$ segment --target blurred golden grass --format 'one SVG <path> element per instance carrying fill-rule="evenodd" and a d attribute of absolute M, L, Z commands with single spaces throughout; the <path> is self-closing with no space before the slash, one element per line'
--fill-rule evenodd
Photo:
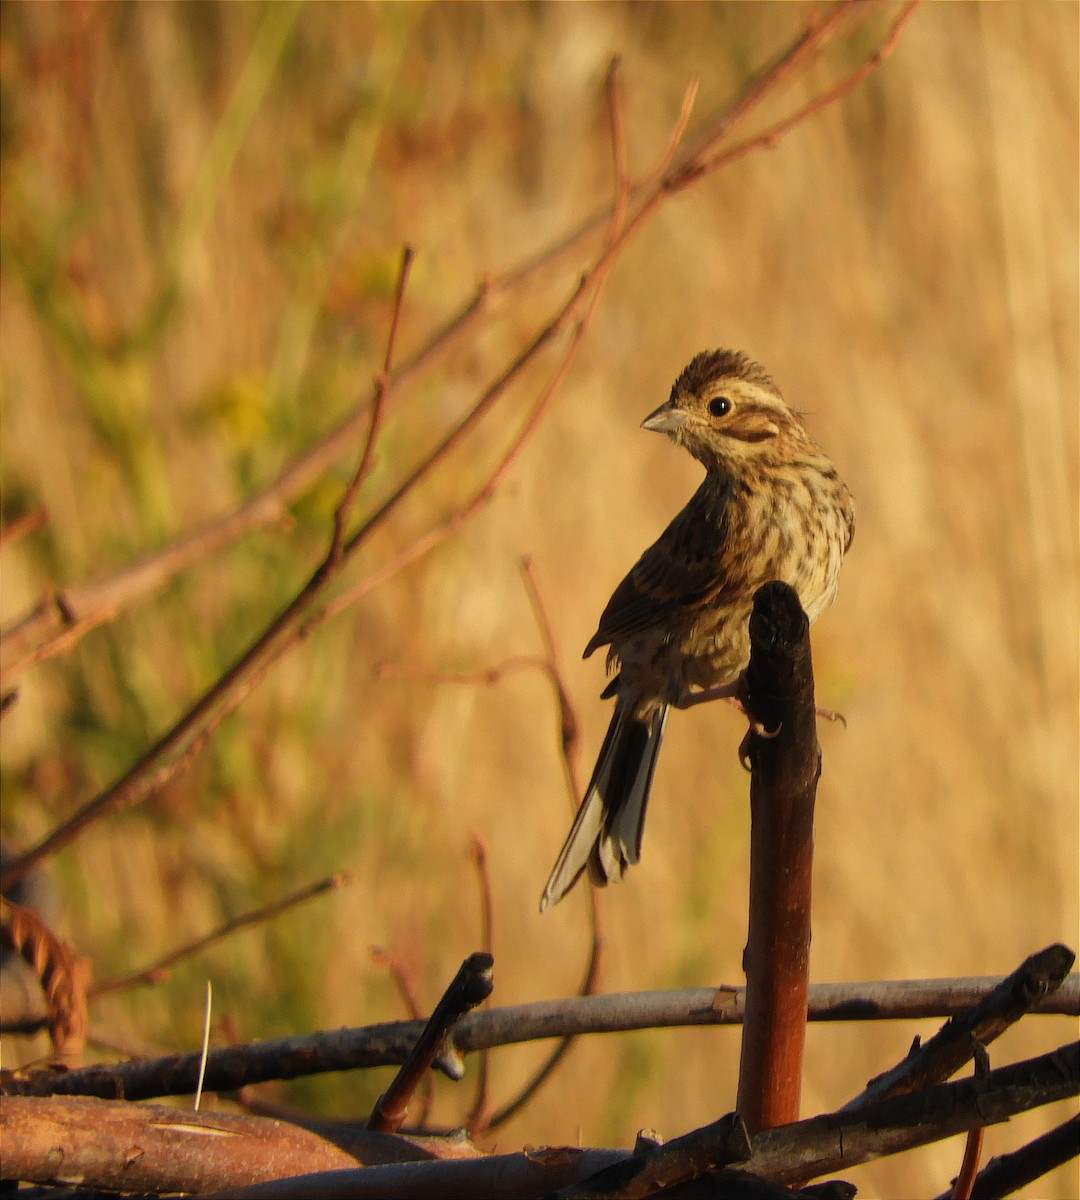
<path fill-rule="evenodd" d="M 538 646 L 518 560 L 533 557 L 592 755 L 607 719 L 598 664 L 577 661 L 611 587 L 696 485 L 695 465 L 636 428 L 696 350 L 732 344 L 765 361 L 857 493 L 860 525 L 837 605 L 815 631 L 819 695 L 850 723 L 823 731 L 813 972 L 820 979 L 1003 973 L 1050 940 L 1077 941 L 1078 292 L 1077 11 L 1075 5 L 926 5 L 889 63 L 839 106 L 670 204 L 623 255 L 567 389 L 491 508 L 429 561 L 390 582 L 280 663 L 193 771 L 148 806 L 94 828 L 50 865 L 67 904 L 62 930 L 103 976 L 134 968 L 230 916 L 337 868 L 357 868 L 364 881 L 178 969 L 169 985 L 104 1002 L 94 1024 L 117 1041 L 179 1049 L 196 1044 L 206 975 L 240 1038 L 393 1018 L 402 1010 L 368 946 L 393 946 L 430 1004 L 479 936 L 468 837 L 487 839 L 495 900 L 496 1003 L 559 995 L 576 986 L 585 955 L 582 901 L 537 917 L 538 894 L 568 821 L 549 689 L 541 676 L 513 676 L 493 689 L 374 677 L 380 660 L 468 670 Z M 10 623 L 49 586 L 109 573 L 193 524 L 230 509 L 340 418 L 366 389 L 381 356 L 397 254 L 406 239 L 420 250 L 401 333 L 404 354 L 472 291 L 481 274 L 523 260 L 611 194 L 601 80 L 612 52 L 623 55 L 628 151 L 638 170 L 664 145 L 689 77 L 702 76 L 698 113 L 710 113 L 797 31 L 804 8 L 753 4 L 235 6 L 6 5 L 2 12 L 0 363 L 4 522 L 44 504 L 51 525 L 4 552 L 0 616 Z M 323 548 L 336 491 L 324 484 L 293 506 L 294 523 L 248 539 L 29 675 L 3 729 L 4 831 L 26 846 L 116 775 L 208 685 L 303 580 Z M 740 726 L 728 711 L 691 711 L 672 720 L 642 864 L 605 899 L 608 990 L 738 981 L 745 921 L 746 783 L 733 759 Z M 628 1143 L 643 1124 L 672 1136 L 733 1104 L 738 1035 L 696 1030 L 582 1040 L 554 1080 L 498 1141 Z M 453 351 L 435 374 L 396 398 L 373 490 L 430 444 L 540 319 L 540 296 Z M 833 1108 L 906 1050 L 912 1028 L 812 1027 L 804 1110 Z M 368 549 L 371 566 L 470 491 L 498 445 L 490 431 L 472 439 L 453 477 L 426 491 Z M 850 1174 L 868 1195 L 934 1194 L 958 1168 L 962 1148 L 953 1143 Z M 316 1079 L 291 1094 L 331 1111 L 361 1111 L 386 1081 Z M 1040 1052 L 1068 1036 L 1064 1021 L 1037 1019 L 1007 1037 L 993 1057 Z M 495 1103 L 525 1080 L 542 1047 L 494 1057 Z M 856 64 L 843 42 L 790 90 L 804 100 Z M 1062 1118 L 1050 1111 L 988 1133 L 989 1155 Z M 465 1093 L 441 1084 L 435 1118 L 459 1119 Z"/>

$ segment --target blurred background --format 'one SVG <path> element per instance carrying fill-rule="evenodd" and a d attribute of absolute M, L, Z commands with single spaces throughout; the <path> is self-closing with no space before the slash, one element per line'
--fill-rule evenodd
<path fill-rule="evenodd" d="M 217 1040 L 279 1036 L 405 1015 L 374 944 L 396 953 L 428 1008 L 481 936 L 472 836 L 488 844 L 498 1005 L 568 995 L 578 986 L 589 944 L 583 888 L 541 919 L 536 903 L 570 820 L 549 682 L 525 671 L 490 687 L 375 671 L 379 663 L 463 673 L 541 649 L 519 564 L 530 555 L 582 727 L 581 771 L 587 774 L 609 718 L 601 661 L 579 659 L 613 586 L 698 485 L 698 466 L 638 426 L 696 351 L 726 345 L 764 362 L 836 462 L 858 500 L 858 532 L 836 603 L 814 629 L 818 698 L 849 721 L 822 729 L 812 974 L 818 981 L 1003 974 L 1050 941 L 1078 944 L 1078 158 L 1076 5 L 1043 3 L 924 5 L 889 61 L 837 106 L 668 203 L 618 260 L 593 327 L 557 402 L 489 507 L 431 556 L 372 591 L 279 663 L 189 772 L 146 805 L 98 824 L 47 863 L 60 933 L 91 959 L 98 980 L 139 968 L 215 925 L 334 871 L 354 870 L 358 882 L 211 949 L 158 986 L 102 998 L 90 1015 L 99 1041 L 134 1051 L 189 1051 L 199 1042 L 205 979 L 214 980 Z M 381 363 L 402 243 L 418 249 L 398 345 L 403 359 L 495 273 L 529 259 L 611 198 L 604 72 L 621 55 L 628 159 L 639 174 L 661 155 L 691 76 L 702 79 L 692 131 L 793 39 L 810 11 L 800 4 L 209 4 L 7 4 L 0 10 L 2 259 L 0 314 L 3 527 L 44 508 L 49 523 L 3 549 L 0 617 L 7 628 L 52 588 L 104 577 L 250 497 L 354 409 Z M 204 561 L 19 680 L 20 699 L 3 720 L 3 832 L 9 845 L 28 847 L 129 766 L 245 648 L 318 563 L 355 450 L 268 527 Z M 724 705 L 673 715 L 656 779 L 642 863 L 604 897 L 605 991 L 741 982 L 747 882 L 748 783 L 735 758 L 744 724 Z M 642 1125 L 673 1137 L 734 1107 L 739 1033 L 726 1028 L 583 1038 L 534 1102 L 488 1142 L 631 1145 Z M 370 510 L 534 335 L 587 260 L 580 255 L 516 303 L 500 308 L 395 396 L 361 512 Z M 349 580 L 372 570 L 472 494 L 554 366 L 551 355 L 365 549 Z M 841 1105 L 938 1022 L 810 1027 L 805 1114 Z M 887 6 L 798 75 L 741 134 L 783 116 L 857 67 L 899 11 Z M 864 1195 L 935 1195 L 960 1167 L 957 1140 L 848 1173 Z M 377 1072 L 301 1080 L 272 1094 L 328 1115 L 365 1114 L 388 1077 Z M 993 1046 L 994 1064 L 1048 1050 L 1074 1035 L 1074 1020 L 1033 1017 Z M 510 1100 L 548 1050 L 541 1044 L 494 1052 L 493 1104 Z M 1066 1118 L 1060 1106 L 988 1131 L 987 1158 Z M 473 1073 L 460 1086 L 438 1081 L 435 1121 L 463 1120 Z M 47 1052 L 45 1039 L 5 1044 L 8 1064 Z M 1068 1195 L 1075 1170 L 1026 1193 Z"/>

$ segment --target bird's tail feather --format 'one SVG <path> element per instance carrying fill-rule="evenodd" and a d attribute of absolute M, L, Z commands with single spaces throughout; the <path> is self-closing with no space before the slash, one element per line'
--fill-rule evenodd
<path fill-rule="evenodd" d="M 633 716 L 621 701 L 616 707 L 589 784 L 571 830 L 552 871 L 540 903 L 541 911 L 558 902 L 571 888 L 585 869 L 594 883 L 601 886 L 621 878 L 628 866 L 639 861 L 644 821 L 653 773 L 667 718 L 667 705 L 645 720 Z"/>

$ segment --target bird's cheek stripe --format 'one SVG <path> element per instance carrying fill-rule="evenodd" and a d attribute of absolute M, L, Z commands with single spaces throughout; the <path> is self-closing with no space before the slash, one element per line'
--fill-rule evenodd
<path fill-rule="evenodd" d="M 754 444 L 766 441 L 776 437 L 779 433 L 775 426 L 762 430 L 751 430 L 743 431 L 735 429 L 724 430 L 725 435 L 742 442 Z"/>

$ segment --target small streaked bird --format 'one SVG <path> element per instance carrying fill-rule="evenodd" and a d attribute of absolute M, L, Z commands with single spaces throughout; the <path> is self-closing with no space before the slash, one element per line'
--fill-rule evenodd
<path fill-rule="evenodd" d="M 834 600 L 842 558 L 852 543 L 855 521 L 852 496 L 829 460 L 763 368 L 740 352 L 720 350 L 697 355 L 675 381 L 668 401 L 642 422 L 645 429 L 667 434 L 703 464 L 707 474 L 692 498 L 617 587 L 584 654 L 608 646 L 608 669 L 618 671 L 602 695 L 616 698 L 615 711 L 580 808 L 542 895 L 541 912 L 564 897 L 585 870 L 596 886 L 618 880 L 639 857 L 649 791 L 669 709 L 717 698 L 741 699 L 750 651 L 748 625 L 755 592 L 766 582 L 779 579 L 794 587 L 811 622 Z"/>

